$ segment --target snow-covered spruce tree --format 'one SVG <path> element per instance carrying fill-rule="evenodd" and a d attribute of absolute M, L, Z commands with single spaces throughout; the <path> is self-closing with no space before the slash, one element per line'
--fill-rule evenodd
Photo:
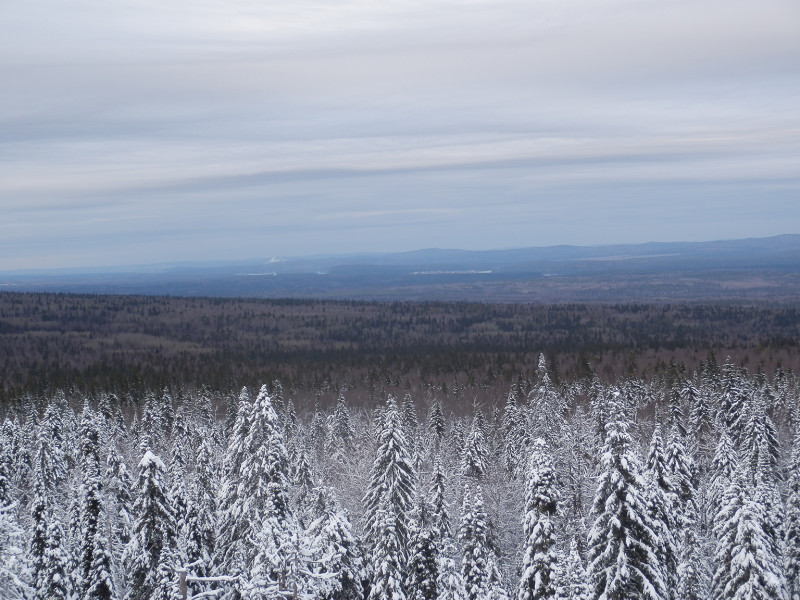
<path fill-rule="evenodd" d="M 449 537 L 451 532 L 450 525 L 450 521 L 446 496 L 446 476 L 439 457 L 437 457 L 434 466 L 431 482 L 430 496 L 431 498 L 431 525 L 437 539 L 443 539 Z"/>
<path fill-rule="evenodd" d="M 438 597 L 437 585 L 439 565 L 439 541 L 438 530 L 431 519 L 432 515 L 429 504 L 420 485 L 417 491 L 412 518 L 409 553 L 406 569 L 406 579 L 404 583 L 404 589 L 408 599 L 430 600 Z"/>
<path fill-rule="evenodd" d="M 462 472 L 464 476 L 479 480 L 483 479 L 488 469 L 489 453 L 487 443 L 482 430 L 474 421 L 465 443 L 461 458 L 461 462 Z"/>
<path fill-rule="evenodd" d="M 680 551 L 677 575 L 677 592 L 674 597 L 681 600 L 705 600 L 709 598 L 709 575 L 706 561 L 696 523 L 686 525 L 681 535 Z"/>
<path fill-rule="evenodd" d="M 13 478 L 12 447 L 13 423 L 7 419 L 0 430 L 0 507 L 12 505 L 13 501 L 12 494 Z M 7 427 L 10 423 L 12 427 Z"/>
<path fill-rule="evenodd" d="M 706 487 L 705 500 L 701 520 L 706 529 L 712 530 L 717 516 L 724 506 L 724 496 L 735 474 L 738 463 L 738 456 L 732 440 L 723 427 L 716 447 L 710 471 L 709 481 Z"/>
<path fill-rule="evenodd" d="M 212 442 L 206 437 L 201 441 L 197 454 L 195 475 L 190 492 L 190 499 L 186 517 L 187 531 L 186 550 L 187 564 L 191 565 L 186 574 L 197 577 L 206 577 L 211 575 L 211 568 L 216 542 L 216 498 L 217 480 L 213 456 Z M 193 595 L 205 589 L 199 584 L 194 582 L 191 586 Z"/>
<path fill-rule="evenodd" d="M 66 450 L 66 440 L 67 434 L 65 425 L 62 418 L 62 410 L 69 410 L 65 400 L 60 408 L 57 403 L 53 403 L 48 406 L 38 432 L 38 446 L 35 460 L 38 468 L 41 468 L 44 484 L 49 494 L 54 494 L 60 490 L 67 477 L 68 465 L 68 456 Z"/>
<path fill-rule="evenodd" d="M 528 444 L 528 434 L 525 419 L 522 412 L 518 406 L 515 394 L 509 392 L 502 417 L 503 449 L 504 467 L 509 478 L 514 479 L 518 473 L 519 466 L 523 461 L 523 456 Z"/>
<path fill-rule="evenodd" d="M 437 442 L 437 447 L 443 438 L 445 431 L 445 421 L 441 405 L 441 403 L 438 398 L 434 398 L 429 411 L 428 420 L 428 427 L 433 433 Z"/>
<path fill-rule="evenodd" d="M 717 542 L 714 560 L 715 568 L 712 584 L 712 600 L 785 600 L 789 597 L 780 558 L 774 554 L 772 544 L 764 530 L 766 516 L 762 505 L 753 498 L 753 489 L 744 465 L 740 465 L 724 496 L 722 508 L 716 519 L 715 534 Z"/>
<path fill-rule="evenodd" d="M 683 529 L 696 519 L 697 508 L 695 483 L 696 477 L 696 465 L 684 442 L 685 438 L 675 426 L 670 431 L 669 441 L 666 451 L 667 467 L 669 475 L 672 481 L 673 488 L 676 498 L 678 510 L 679 528 Z"/>
<path fill-rule="evenodd" d="M 151 448 L 156 452 L 162 452 L 164 448 L 165 426 L 160 399 L 151 392 L 147 394 L 144 408 L 139 425 L 139 445 L 140 451 L 144 454 Z"/>
<path fill-rule="evenodd" d="M 374 547 L 371 556 L 371 569 L 372 574 L 370 587 L 369 600 L 407 600 L 402 584 L 405 577 L 402 567 L 403 559 L 401 554 L 400 541 L 396 528 L 397 516 L 394 512 L 394 506 L 388 496 L 383 496 L 374 517 L 375 537 Z"/>
<path fill-rule="evenodd" d="M 318 597 L 323 600 L 360 600 L 363 595 L 362 581 L 365 576 L 363 560 L 357 539 L 352 532 L 351 525 L 346 514 L 339 509 L 331 489 L 321 486 L 315 490 L 316 500 L 314 504 L 314 518 L 309 525 L 306 533 L 318 558 L 314 571 L 319 576 Z"/>
<path fill-rule="evenodd" d="M 24 550 L 24 533 L 16 517 L 14 505 L 10 503 L 0 504 L 0 597 L 9 600 L 20 600 L 31 597 L 33 590 L 30 579 L 30 567 Z"/>
<path fill-rule="evenodd" d="M 670 438 L 667 450 L 667 467 L 675 494 L 674 536 L 678 549 L 677 585 L 675 597 L 684 600 L 705 600 L 708 596 L 708 576 L 706 562 L 702 550 L 695 485 L 695 464 L 685 446 L 684 438 L 674 426 L 670 433 Z"/>
<path fill-rule="evenodd" d="M 459 534 L 462 550 L 461 574 L 464 584 L 466 600 L 483 600 L 489 598 L 506 598 L 507 596 L 501 585 L 500 577 L 494 553 L 489 546 L 489 537 L 487 516 L 484 507 L 482 489 L 478 485 L 475 492 L 472 496 L 468 485 L 465 490 Z"/>
<path fill-rule="evenodd" d="M 261 526 L 254 536 L 257 553 L 254 558 L 245 582 L 238 591 L 248 598 L 277 598 L 289 595 L 293 597 L 319 597 L 314 578 L 310 576 L 309 564 L 316 553 L 310 545 L 310 540 L 304 536 L 292 513 L 280 508 L 279 494 L 273 493 L 264 514 Z M 279 484 L 270 482 L 269 487 L 274 488 Z M 288 491 L 285 495 L 288 507 Z M 271 500 L 276 500 L 274 506 Z"/>
<path fill-rule="evenodd" d="M 401 560 L 405 559 L 407 550 L 410 513 L 415 492 L 416 478 L 403 429 L 400 414 L 394 401 L 390 396 L 383 416 L 378 437 L 378 447 L 370 476 L 370 480 L 363 501 L 366 538 L 371 545 L 377 543 L 378 527 L 377 514 L 381 504 L 385 503 L 391 507 L 390 513 L 395 517 L 394 531 L 397 538 Z"/>
<path fill-rule="evenodd" d="M 80 430 L 81 436 L 81 484 L 79 490 L 80 545 L 78 549 L 78 584 L 82 598 L 102 599 L 111 597 L 114 588 L 111 583 L 112 559 L 112 548 L 106 532 L 106 523 L 108 518 L 102 487 L 100 455 L 101 451 L 101 441 L 100 437 L 101 421 L 87 406 L 82 413 Z"/>
<path fill-rule="evenodd" d="M 669 469 L 667 457 L 664 451 L 659 426 L 655 426 L 647 458 L 647 504 L 653 530 L 656 535 L 662 575 L 669 591 L 675 590 L 679 551 L 676 538 L 680 534 L 682 523 L 679 497 L 675 490 L 675 482 Z"/>
<path fill-rule="evenodd" d="M 419 424 L 416 412 L 415 404 L 412 396 L 410 392 L 405 393 L 402 405 L 402 419 L 407 438 L 413 442 L 416 429 Z"/>
<path fill-rule="evenodd" d="M 223 464 L 223 477 L 219 496 L 216 565 L 219 575 L 233 575 L 247 568 L 247 564 L 242 564 L 244 560 L 244 546 L 247 542 L 245 537 L 250 530 L 249 515 L 245 514 L 246 500 L 240 493 L 240 484 L 242 468 L 247 456 L 247 440 L 250 429 L 253 408 L 247 388 L 243 388 L 240 392 L 236 409 L 236 415 L 229 433 Z M 234 574 L 227 571 L 231 567 L 236 567 Z"/>
<path fill-rule="evenodd" d="M 46 547 L 43 573 L 38 579 L 35 598 L 51 600 L 70 600 L 69 562 L 66 553 L 61 525 L 56 519 L 51 517 L 47 526 L 46 539 Z"/>
<path fill-rule="evenodd" d="M 578 550 L 578 544 L 577 539 L 573 537 L 570 542 L 570 546 L 569 551 L 564 562 L 560 567 L 559 571 L 560 575 L 559 596 L 559 600 L 588 600 L 590 596 L 589 593 L 588 576 L 582 559 Z"/>
<path fill-rule="evenodd" d="M 714 441 L 715 436 L 713 410 L 709 397 L 710 392 L 705 385 L 698 390 L 690 382 L 681 393 L 691 408 L 689 423 L 691 438 L 694 442 L 699 462 L 701 468 L 709 465 L 714 452 Z"/>
<path fill-rule="evenodd" d="M 447 537 L 441 542 L 442 546 L 438 568 L 437 589 L 439 596 L 439 600 L 466 600 L 466 594 L 465 585 L 455 558 L 457 551 L 452 538 Z"/>
<path fill-rule="evenodd" d="M 740 433 L 740 442 L 741 458 L 749 461 L 751 473 L 761 472 L 762 477 L 773 479 L 777 476 L 777 468 L 780 458 L 780 454 L 777 431 L 767 412 L 764 395 L 757 393 L 751 397 L 747 406 L 748 412 Z"/>
<path fill-rule="evenodd" d="M 785 526 L 784 530 L 785 570 L 791 600 L 800 600 L 800 419 L 797 419 L 791 458 L 789 465 L 788 494 L 786 501 Z"/>
<path fill-rule="evenodd" d="M 563 397 L 557 392 L 553 386 L 547 371 L 544 355 L 540 354 L 537 370 L 538 385 L 528 396 L 529 414 L 529 428 L 533 435 L 546 439 L 550 445 L 554 447 L 558 445 L 561 439 L 563 430 L 566 425 L 565 413 L 566 407 Z"/>
<path fill-rule="evenodd" d="M 557 595 L 557 564 L 558 558 L 556 550 L 555 520 L 560 494 L 557 485 L 555 470 L 544 439 L 534 440 L 527 480 L 524 526 L 526 538 L 524 547 L 523 570 L 517 596 L 518 600 L 532 600 L 555 599 Z"/>
<path fill-rule="evenodd" d="M 40 463 L 36 473 L 34 496 L 31 505 L 31 518 L 33 529 L 29 544 L 29 558 L 31 566 L 31 579 L 36 590 L 36 600 L 47 600 L 42 594 L 44 587 L 43 581 L 46 577 L 45 566 L 47 546 L 47 522 L 53 518 L 50 510 L 47 493 L 45 487 L 43 470 Z"/>
<path fill-rule="evenodd" d="M 437 546 L 437 540 L 429 526 L 420 523 L 413 530 L 407 570 L 406 589 L 409 600 L 435 600 L 439 597 L 437 585 L 439 573 L 439 552 Z"/>
<path fill-rule="evenodd" d="M 660 541 L 657 536 L 658 527 L 653 522 L 647 503 L 645 480 L 642 476 L 639 460 L 631 448 L 631 439 L 628 433 L 628 424 L 617 392 L 611 394 L 605 410 L 609 420 L 606 426 L 606 438 L 601 458 L 602 472 L 592 508 L 594 523 L 589 538 L 589 573 L 592 600 L 664 600 L 669 597 L 662 564 L 659 557 Z"/>
<path fill-rule="evenodd" d="M 129 577 L 129 585 L 125 600 L 150 600 L 163 592 L 163 583 L 159 575 L 159 565 L 166 569 L 164 558 L 170 556 L 175 546 L 177 537 L 176 524 L 173 506 L 163 479 L 166 468 L 162 460 L 150 451 L 146 451 L 139 464 L 138 491 L 133 510 L 134 520 L 132 536 L 126 548 L 123 558 L 127 566 Z"/>
<path fill-rule="evenodd" d="M 133 505 L 132 491 L 133 485 L 132 477 L 124 461 L 115 444 L 111 443 L 109 447 L 103 484 L 106 494 L 106 501 L 113 529 L 109 532 L 113 542 L 113 546 L 117 548 L 116 554 L 121 553 L 121 549 L 126 545 L 130 538 L 133 519 L 130 512 Z"/>
<path fill-rule="evenodd" d="M 245 444 L 247 453 L 241 467 L 238 496 L 242 501 L 240 515 L 247 519 L 237 525 L 245 531 L 251 533 L 250 539 L 237 553 L 239 564 L 230 563 L 226 565 L 228 575 L 239 573 L 246 567 L 249 580 L 245 587 L 260 590 L 303 590 L 313 582 L 300 574 L 307 571 L 307 563 L 311 552 L 290 504 L 289 493 L 289 460 L 279 420 L 266 387 L 262 387 L 254 403 L 250 429 Z"/>
<path fill-rule="evenodd" d="M 92 564 L 87 578 L 84 585 L 85 593 L 81 596 L 81 600 L 112 600 L 116 598 L 112 566 L 113 558 L 111 552 L 111 544 L 106 534 L 105 520 L 101 519 L 98 523 L 93 540 L 94 546 L 92 553 Z"/>
<path fill-rule="evenodd" d="M 739 445 L 741 441 L 741 435 L 748 418 L 748 407 L 751 397 L 751 391 L 747 383 L 729 357 L 722 368 L 722 391 L 719 401 L 723 423 L 735 443 Z"/>
<path fill-rule="evenodd" d="M 355 431 L 353 427 L 351 418 L 344 395 L 340 394 L 332 416 L 332 424 L 331 431 L 335 449 L 334 451 L 344 453 L 352 450 L 355 437 Z"/>

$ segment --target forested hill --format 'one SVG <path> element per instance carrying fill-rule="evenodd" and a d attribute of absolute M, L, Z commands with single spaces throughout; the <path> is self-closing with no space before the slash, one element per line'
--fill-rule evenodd
<path fill-rule="evenodd" d="M 800 295 L 800 235 L 785 235 L 768 238 L 688 243 L 658 243 L 588 247 L 560 246 L 478 251 L 429 249 L 412 252 L 275 258 L 219 263 L 206 262 L 91 269 L 73 269 L 0 273 L 0 289 L 23 291 L 194 296 L 432 301 L 437 300 L 562 303 L 567 302 L 608 302 L 795 301 Z"/>
<path fill-rule="evenodd" d="M 800 434 L 796 435 L 800 393 L 797 376 L 780 370 L 771 377 L 752 376 L 729 361 L 655 383 L 634 378 L 607 383 L 598 378 L 555 384 L 542 355 L 525 390 L 513 385 L 492 403 L 472 404 L 465 415 L 453 415 L 435 395 L 412 389 L 398 398 L 383 393 L 374 409 L 354 408 L 344 388 L 333 406 L 297 413 L 305 395 L 288 391 L 279 383 L 227 395 L 204 390 L 175 397 L 166 390 L 121 398 L 100 390 L 85 399 L 30 393 L 8 413 L 0 429 L 0 598 L 175 600 L 181 597 L 262 600 L 561 600 L 788 600 L 800 594 Z"/>
<path fill-rule="evenodd" d="M 346 386 L 353 404 L 373 403 L 382 389 L 398 394 L 408 388 L 437 390 L 456 404 L 463 397 L 497 398 L 517 379 L 530 379 L 540 351 L 546 353 L 554 381 L 592 377 L 595 373 L 609 381 L 623 375 L 650 378 L 690 372 L 713 352 L 720 363 L 729 355 L 735 364 L 771 375 L 779 365 L 788 370 L 800 371 L 800 310 L 792 306 L 597 304 L 538 305 L 522 304 L 359 302 L 0 293 L 0 398 L 9 403 L 26 392 L 51 393 L 58 388 L 88 394 L 100 389 L 124 395 L 149 389 L 209 386 L 226 391 L 280 379 L 287 388 L 315 392 L 322 402 L 335 402 L 338 390 Z"/>

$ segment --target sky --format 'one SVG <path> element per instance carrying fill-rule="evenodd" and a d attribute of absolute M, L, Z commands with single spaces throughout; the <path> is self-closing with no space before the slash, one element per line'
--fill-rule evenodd
<path fill-rule="evenodd" d="M 318 0 L 1 0 L 0 19 L 0 271 L 258 258 L 336 253 L 400 251 L 434 247 L 471 249 L 729 239 L 800 233 L 800 4 L 795 0 Z"/>

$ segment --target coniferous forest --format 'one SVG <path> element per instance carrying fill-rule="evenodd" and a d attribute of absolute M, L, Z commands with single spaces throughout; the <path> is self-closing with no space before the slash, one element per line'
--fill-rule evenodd
<path fill-rule="evenodd" d="M 174 396 L 168 388 L 125 398 L 111 392 L 28 394 L 7 405 L 0 435 L 0 594 L 3 598 L 156 600 L 182 598 L 387 600 L 570 599 L 614 600 L 795 599 L 800 595 L 800 439 L 797 416 L 800 384 L 794 372 L 752 373 L 730 361 L 705 360 L 693 372 L 660 379 L 587 377 L 555 381 L 542 354 L 528 379 L 518 378 L 495 403 L 473 400 L 456 413 L 431 392 L 383 393 L 374 406 L 352 405 L 344 386 L 333 403 L 294 396 L 278 381 L 228 394 L 200 387 Z"/>

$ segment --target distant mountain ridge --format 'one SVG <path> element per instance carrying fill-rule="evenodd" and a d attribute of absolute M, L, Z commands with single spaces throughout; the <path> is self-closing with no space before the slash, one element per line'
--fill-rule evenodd
<path fill-rule="evenodd" d="M 563 301 L 780 300 L 800 299 L 800 235 L 791 234 L 772 237 L 704 242 L 663 242 L 599 246 L 551 246 L 476 251 L 434 248 L 395 253 L 374 253 L 297 257 L 274 257 L 257 260 L 144 266 L 130 268 L 0 273 L 0 290 L 138 294 L 355 299 L 465 300 L 559 302 Z"/>

